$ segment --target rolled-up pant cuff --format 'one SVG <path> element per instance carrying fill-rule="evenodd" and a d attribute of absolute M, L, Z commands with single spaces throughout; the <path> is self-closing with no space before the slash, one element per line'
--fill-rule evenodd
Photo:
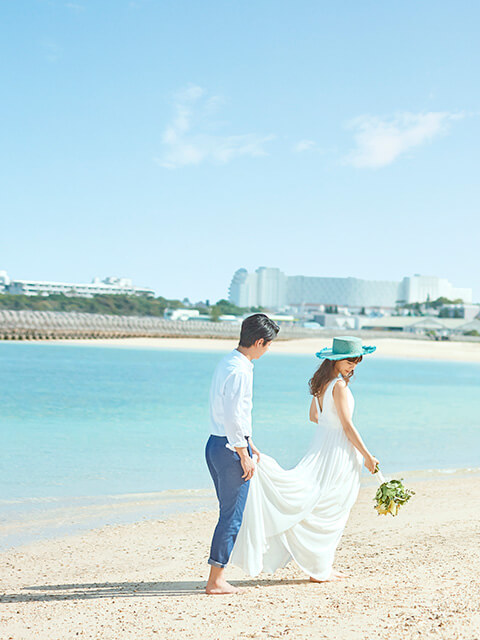
<path fill-rule="evenodd" d="M 220 568 L 225 568 L 226 565 L 209 558 L 208 563 L 209 565 Z"/>

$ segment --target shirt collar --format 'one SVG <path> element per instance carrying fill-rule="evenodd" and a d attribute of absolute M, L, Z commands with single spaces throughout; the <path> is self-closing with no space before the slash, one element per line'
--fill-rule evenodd
<path fill-rule="evenodd" d="M 236 349 L 234 349 L 233 352 L 234 355 L 239 357 L 243 363 L 253 369 L 253 362 L 250 360 L 242 353 Z"/>

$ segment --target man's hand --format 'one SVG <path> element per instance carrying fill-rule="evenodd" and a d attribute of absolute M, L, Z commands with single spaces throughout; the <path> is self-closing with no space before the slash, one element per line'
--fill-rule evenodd
<path fill-rule="evenodd" d="M 235 447 L 236 450 L 240 457 L 240 461 L 244 472 L 242 478 L 245 482 L 251 479 L 255 471 L 255 464 L 248 452 L 248 447 Z"/>
<path fill-rule="evenodd" d="M 252 454 L 256 455 L 257 457 L 257 464 L 260 460 L 261 456 L 260 452 L 253 443 L 251 439 L 250 440 L 250 444 L 252 452 Z"/>

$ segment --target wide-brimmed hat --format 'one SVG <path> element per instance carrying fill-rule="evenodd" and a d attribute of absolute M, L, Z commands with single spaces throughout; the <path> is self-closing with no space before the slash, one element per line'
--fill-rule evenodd
<path fill-rule="evenodd" d="M 316 356 L 321 359 L 338 360 L 363 356 L 371 353 L 376 350 L 376 346 L 363 346 L 361 338 L 349 336 L 345 336 L 343 337 L 334 337 L 332 348 L 325 348 L 316 353 Z"/>

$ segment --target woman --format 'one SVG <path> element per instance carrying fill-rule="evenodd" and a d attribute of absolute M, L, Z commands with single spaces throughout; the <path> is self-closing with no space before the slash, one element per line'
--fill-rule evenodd
<path fill-rule="evenodd" d="M 315 355 L 323 361 L 310 381 L 310 391 L 313 397 L 310 408 L 310 420 L 318 424 L 312 443 L 307 453 L 294 469 L 285 470 L 272 458 L 263 454 L 252 479 L 242 524 L 232 553 L 232 562 L 253 576 L 263 571 L 270 573 L 294 560 L 310 577 L 313 582 L 331 581 L 347 577 L 333 569 L 334 556 L 350 512 L 359 492 L 362 459 L 369 472 L 374 473 L 378 460 L 368 451 L 352 421 L 354 399 L 348 385 L 355 368 L 365 355 L 372 353 L 376 347 L 362 346 L 361 339 L 354 337 L 333 338 L 332 349 L 325 348 Z"/>

